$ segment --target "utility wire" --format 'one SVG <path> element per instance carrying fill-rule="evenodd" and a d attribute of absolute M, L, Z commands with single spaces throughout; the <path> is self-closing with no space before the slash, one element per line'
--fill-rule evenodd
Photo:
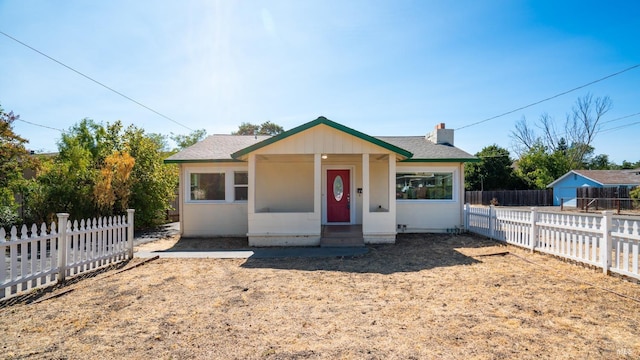
<path fill-rule="evenodd" d="M 620 117 L 602 122 L 601 122 L 597 125 L 600 125 L 605 124 L 629 118 L 635 116 L 640 115 L 640 111 L 639 113 L 636 113 Z M 618 129 L 637 124 L 638 122 L 634 123 L 622 125 L 614 128 L 608 128 L 603 130 L 599 130 L 596 132 L 601 133 L 606 132 Z M 565 132 L 564 133 L 558 134 L 556 135 L 562 137 L 563 137 L 569 133 Z"/>
<path fill-rule="evenodd" d="M 118 91 L 110 87 L 75 69 L 52 57 L 19 40 L 7 34 L 0 30 L 0 34 L 1 34 L 16 42 L 49 59 L 91 81 L 109 90 L 134 103 L 162 117 L 193 132 L 193 130 L 187 126 L 165 115 Z"/>
<path fill-rule="evenodd" d="M 625 128 L 631 126 L 640 124 L 640 121 L 636 121 L 638 122 L 635 122 L 627 124 L 612 128 L 610 128 L 600 131 L 600 133 L 614 131 L 614 130 L 618 130 L 622 128 Z"/>
<path fill-rule="evenodd" d="M 616 118 L 611 120 L 606 120 L 608 121 L 601 122 L 601 124 L 604 124 L 620 120 L 635 116 L 640 115 L 640 112 L 638 112 L 633 114 L 632 114 Z"/>
<path fill-rule="evenodd" d="M 456 131 L 480 124 L 498 118 L 511 114 L 516 112 L 539 104 L 567 94 L 572 92 L 586 87 L 631 70 L 640 67 L 640 63 L 632 66 L 617 72 L 571 89 L 552 96 L 518 108 L 489 118 L 466 125 L 455 129 Z"/>
<path fill-rule="evenodd" d="M 60 129 L 51 127 L 44 125 L 39 124 L 25 120 L 24 120 L 20 118 L 16 118 L 15 120 L 19 121 L 35 126 L 44 128 L 58 131 L 62 133 L 66 132 L 65 131 Z"/>

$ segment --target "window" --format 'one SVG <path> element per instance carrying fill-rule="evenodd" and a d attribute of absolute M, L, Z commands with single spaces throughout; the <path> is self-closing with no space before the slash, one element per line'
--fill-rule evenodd
<path fill-rule="evenodd" d="M 453 200 L 453 173 L 449 172 L 404 172 L 402 173 L 396 173 L 396 198 L 410 200 Z"/>
<path fill-rule="evenodd" d="M 190 178 L 190 200 L 225 200 L 225 173 L 191 173 Z"/>
<path fill-rule="evenodd" d="M 237 171 L 234 174 L 234 201 L 246 201 L 248 198 L 248 172 L 242 171 L 243 172 Z"/>

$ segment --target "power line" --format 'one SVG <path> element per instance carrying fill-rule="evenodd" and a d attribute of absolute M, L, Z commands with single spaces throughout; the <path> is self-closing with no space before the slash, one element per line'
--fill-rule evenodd
<path fill-rule="evenodd" d="M 516 112 L 539 104 L 567 94 L 572 92 L 586 87 L 631 70 L 640 67 L 640 63 L 632 66 L 617 72 L 571 89 L 552 96 L 518 108 L 489 118 L 466 125 L 455 129 L 456 131 L 473 126 L 511 114 Z"/>
<path fill-rule="evenodd" d="M 610 123 L 616 121 L 624 119 L 635 116 L 640 115 L 640 112 L 639 112 L 632 114 L 621 117 L 620 117 L 610 120 L 605 121 L 600 124 L 603 124 Z"/>
<path fill-rule="evenodd" d="M 600 125 L 605 124 L 629 118 L 635 116 L 640 115 L 640 111 L 636 113 L 616 118 L 602 122 L 601 122 L 597 125 Z M 632 124 L 627 124 L 616 127 L 597 131 L 599 133 L 607 132 L 613 130 L 626 127 L 631 125 L 638 124 L 636 123 L 630 123 Z M 565 132 L 563 133 L 557 135 L 562 137 L 568 134 L 569 133 Z"/>
<path fill-rule="evenodd" d="M 622 128 L 625 128 L 631 126 L 640 124 L 640 121 L 636 121 L 638 122 L 628 123 L 630 124 L 621 125 L 617 127 L 607 129 L 600 131 L 600 133 L 614 131 L 614 130 L 618 130 Z"/>
<path fill-rule="evenodd" d="M 25 120 L 21 118 L 16 118 L 15 120 L 19 121 L 35 126 L 48 129 L 54 130 L 58 131 L 62 133 L 65 133 L 65 131 L 60 129 L 51 127 L 44 125 L 39 124 Z"/>
<path fill-rule="evenodd" d="M 109 90 L 134 103 L 162 117 L 193 132 L 193 130 L 187 126 L 165 115 L 118 91 L 110 87 L 75 69 L 52 57 L 19 40 L 7 34 L 0 30 L 0 34 L 1 34 L 16 42 L 49 59 L 91 81 Z"/>

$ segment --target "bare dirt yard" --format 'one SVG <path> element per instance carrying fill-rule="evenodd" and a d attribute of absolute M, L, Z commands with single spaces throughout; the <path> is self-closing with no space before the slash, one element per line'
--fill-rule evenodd
<path fill-rule="evenodd" d="M 552 258 L 470 235 L 400 235 L 396 245 L 372 246 L 368 254 L 355 258 L 308 259 L 159 259 L 126 271 L 110 270 L 58 288 L 51 292 L 0 306 L 0 357 L 7 359 L 345 359 L 464 359 L 563 358 L 595 359 L 639 358 L 640 351 L 640 303 L 630 298 L 640 299 L 640 285 Z M 161 247 L 183 246 L 174 238 L 144 245 L 148 251 L 152 246 Z M 125 269 L 143 260 L 135 259 L 125 265 Z M 506 255 L 481 256 L 507 251 Z M 229 247 L 244 246 L 241 241 Z"/>

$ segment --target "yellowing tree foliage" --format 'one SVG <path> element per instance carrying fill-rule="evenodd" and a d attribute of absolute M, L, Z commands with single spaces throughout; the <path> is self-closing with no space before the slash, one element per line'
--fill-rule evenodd
<path fill-rule="evenodd" d="M 106 157 L 103 165 L 100 169 L 94 187 L 94 199 L 98 208 L 104 213 L 108 213 L 112 211 L 119 213 L 127 209 L 132 186 L 131 174 L 135 164 L 135 160 L 127 151 L 115 151 Z"/>

